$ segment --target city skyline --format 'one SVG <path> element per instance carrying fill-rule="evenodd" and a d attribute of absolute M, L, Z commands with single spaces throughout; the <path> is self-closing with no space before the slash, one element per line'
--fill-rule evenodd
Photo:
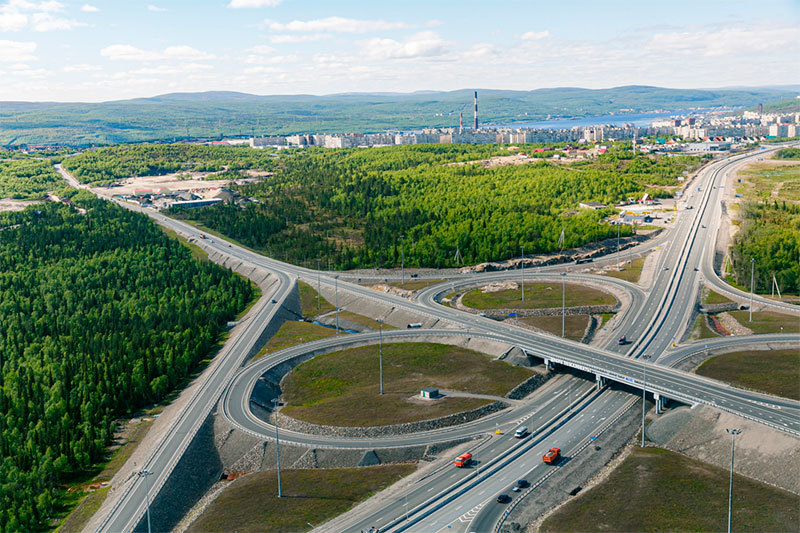
<path fill-rule="evenodd" d="M 299 3 L 293 0 L 139 1 L 122 4 L 106 1 L 44 1 L 8 0 L 0 3 L 0 73 L 4 78 L 0 100 L 99 101 L 151 96 L 164 93 L 227 90 L 259 94 L 328 94 L 346 92 L 410 92 L 420 90 L 452 90 L 470 87 L 525 90 L 568 86 L 598 88 L 625 85 L 648 85 L 685 88 L 799 84 L 800 73 L 800 7 L 793 1 L 771 1 L 755 5 L 744 2 L 706 2 L 699 6 L 682 0 L 663 5 L 658 11 L 646 10 L 631 2 L 615 2 L 598 5 L 587 2 L 541 6 L 515 0 L 492 7 L 475 2 L 405 2 L 401 8 L 358 1 L 334 6 L 318 2 Z"/>

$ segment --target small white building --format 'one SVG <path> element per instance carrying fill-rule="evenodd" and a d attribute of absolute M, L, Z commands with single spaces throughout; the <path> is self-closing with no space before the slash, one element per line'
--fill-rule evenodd
<path fill-rule="evenodd" d="M 422 388 L 420 394 L 423 399 L 433 399 L 439 397 L 439 392 L 438 388 L 433 387 L 428 387 Z"/>

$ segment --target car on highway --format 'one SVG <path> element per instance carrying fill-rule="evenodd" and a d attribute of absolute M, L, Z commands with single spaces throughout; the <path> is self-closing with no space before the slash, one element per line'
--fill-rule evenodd
<path fill-rule="evenodd" d="M 669 269 L 669 267 L 665 265 L 663 268 L 664 271 L 665 269 L 665 271 Z"/>
<path fill-rule="evenodd" d="M 521 488 L 525 488 L 529 486 L 529 482 L 525 479 L 521 479 L 517 481 L 517 487 Z"/>
<path fill-rule="evenodd" d="M 513 499 L 508 495 L 504 493 L 503 494 L 499 494 L 496 499 L 498 503 L 504 504 L 508 503 Z"/>
<path fill-rule="evenodd" d="M 627 339 L 625 335 L 624 335 L 620 337 L 618 341 L 618 345 L 624 345 L 627 343 Z"/>
<path fill-rule="evenodd" d="M 528 433 L 528 429 L 527 427 L 523 425 L 524 426 L 520 426 L 516 429 L 515 434 L 514 433 L 515 438 L 523 438 Z"/>

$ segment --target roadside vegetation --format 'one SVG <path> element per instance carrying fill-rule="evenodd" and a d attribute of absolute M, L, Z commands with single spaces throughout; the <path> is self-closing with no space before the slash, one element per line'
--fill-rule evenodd
<path fill-rule="evenodd" d="M 300 294 L 301 304 L 301 311 L 304 318 L 309 318 L 335 310 L 335 307 L 324 298 L 321 297 L 315 288 L 304 282 L 298 280 L 298 289 Z"/>
<path fill-rule="evenodd" d="M 253 299 L 252 285 L 223 268 L 193 258 L 189 250 L 167 236 L 148 218 L 78 192 L 72 200 L 86 211 L 85 215 L 65 204 L 47 203 L 19 212 L 0 213 L 0 284 L 0 407 L 0 485 L 0 530 L 19 531 L 46 528 L 52 515 L 70 501 L 60 487 L 84 476 L 96 464 L 105 460 L 106 448 L 115 431 L 115 418 L 166 396 L 214 346 L 226 323 Z"/>
<path fill-rule="evenodd" d="M 0 198 L 9 198 L 21 200 L 32 200 L 41 198 L 51 191 L 64 188 L 66 184 L 55 170 L 49 159 L 17 159 L 13 160 L 0 160 Z"/>
<path fill-rule="evenodd" d="M 753 311 L 752 316 L 753 322 L 749 321 L 750 315 L 749 309 L 744 311 L 735 311 L 729 312 L 741 325 L 750 329 L 756 334 L 779 333 L 800 333 L 800 319 L 795 315 L 784 314 L 768 311 Z"/>
<path fill-rule="evenodd" d="M 519 323 L 528 324 L 544 331 L 560 337 L 562 330 L 562 316 L 544 316 L 542 317 L 529 317 L 519 318 Z M 564 317 L 565 335 L 567 339 L 573 340 L 578 342 L 582 340 L 590 319 L 589 315 L 569 315 Z"/>
<path fill-rule="evenodd" d="M 727 525 L 728 471 L 664 449 L 635 447 L 627 458 L 601 483 L 569 501 L 543 522 L 540 532 L 613 531 L 659 532 L 724 531 Z M 796 531 L 800 516 L 800 496 L 742 476 L 734 473 L 732 526 L 734 530 L 763 531 Z"/>
<path fill-rule="evenodd" d="M 740 210 L 741 229 L 736 235 L 730 249 L 733 279 L 736 284 L 749 287 L 750 282 L 751 262 L 753 258 L 755 290 L 760 293 L 770 293 L 774 277 L 782 293 L 792 295 L 800 294 L 800 165 L 778 166 L 761 164 L 753 166 L 739 174 L 750 184 L 736 189 L 743 191 L 745 201 Z"/>
<path fill-rule="evenodd" d="M 193 220 L 273 257 L 302 265 L 318 258 L 330 268 L 343 269 L 399 266 L 402 250 L 407 267 L 455 267 L 457 252 L 465 264 L 516 257 L 522 245 L 530 254 L 561 250 L 559 237 L 563 226 L 565 234 L 564 247 L 571 248 L 617 235 L 617 227 L 602 222 L 614 209 L 578 210 L 579 202 L 598 201 L 610 204 L 647 191 L 656 196 L 670 196 L 679 176 L 698 167 L 702 160 L 691 156 L 665 157 L 634 155 L 618 146 L 594 160 L 557 164 L 533 157 L 530 164 L 488 167 L 476 162 L 494 155 L 509 154 L 505 147 L 494 145 L 412 145 L 370 149 L 306 150 L 280 153 L 275 163 L 275 174 L 253 183 L 231 187 L 241 195 L 259 200 L 246 206 L 218 205 L 198 209 L 170 211 L 170 216 Z M 623 227 L 623 236 L 630 235 L 632 228 Z"/>
<path fill-rule="evenodd" d="M 776 151 L 773 157 L 776 159 L 791 160 L 800 160 L 800 148 L 788 147 Z"/>
<path fill-rule="evenodd" d="M 419 391 L 427 386 L 472 393 L 502 396 L 533 374 L 531 370 L 498 361 L 487 355 L 455 346 L 431 343 L 383 343 L 383 358 L 384 394 L 379 396 L 379 346 L 373 345 L 343 350 L 318 356 L 297 366 L 284 381 L 283 396 L 287 404 L 282 411 L 285 415 L 317 424 L 344 426 L 378 426 L 433 418 L 475 408 L 492 402 L 486 399 L 457 397 L 450 397 L 429 401 L 419 399 Z"/>
<path fill-rule="evenodd" d="M 602 273 L 604 275 L 633 283 L 637 283 L 640 279 L 643 266 L 646 258 L 642 257 L 643 258 L 636 258 L 629 264 L 625 262 L 621 271 L 613 268 Z"/>
<path fill-rule="evenodd" d="M 278 331 L 254 357 L 253 359 L 257 359 L 265 355 L 298 345 L 329 337 L 336 335 L 335 329 L 303 321 L 287 321 L 280 327 Z"/>
<path fill-rule="evenodd" d="M 714 331 L 708 326 L 707 317 L 703 314 L 699 314 L 696 318 L 692 328 L 692 338 L 701 340 L 704 339 L 719 337 L 719 334 Z"/>
<path fill-rule="evenodd" d="M 282 498 L 276 498 L 277 476 L 274 470 L 251 473 L 235 481 L 218 496 L 189 528 L 188 533 L 198 533 L 212 531 L 262 532 L 266 531 L 291 533 L 308 531 L 347 511 L 358 503 L 393 484 L 398 478 L 411 474 L 417 467 L 413 464 L 395 464 L 369 467 L 330 469 L 281 469 Z"/>
<path fill-rule="evenodd" d="M 734 385 L 796 400 L 800 400 L 800 352 L 795 348 L 785 350 L 771 350 L 745 351 L 721 354 L 707 360 L 695 371 L 698 374 L 730 383 Z"/>
<path fill-rule="evenodd" d="M 525 301 L 521 300 L 522 288 L 485 293 L 478 289 L 473 290 L 464 295 L 461 301 L 464 305 L 477 309 L 533 309 L 562 307 L 562 287 L 560 283 L 531 283 L 525 282 Z M 613 305 L 617 301 L 614 296 L 605 292 L 586 286 L 567 283 L 564 298 L 566 307 L 598 305 Z"/>
<path fill-rule="evenodd" d="M 710 305 L 723 304 L 734 303 L 733 301 L 726 297 L 708 288 L 704 288 L 701 300 L 704 305 Z"/>

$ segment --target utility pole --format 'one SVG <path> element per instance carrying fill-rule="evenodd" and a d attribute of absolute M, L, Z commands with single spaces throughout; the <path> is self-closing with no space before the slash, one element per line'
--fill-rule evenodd
<path fill-rule="evenodd" d="M 151 523 L 149 507 L 149 489 L 148 484 L 147 477 L 153 475 L 153 473 L 145 469 L 143 469 L 136 472 L 137 477 L 144 479 L 145 487 L 146 511 L 147 519 L 148 533 L 151 533 Z M 134 462 L 134 467 L 136 467 L 136 462 Z"/>
<path fill-rule="evenodd" d="M 318 285 L 318 311 L 322 310 L 321 309 L 321 283 L 320 264 L 320 260 L 321 259 L 317 258 L 317 263 Z"/>
<path fill-rule="evenodd" d="M 752 322 L 753 296 L 754 294 L 754 263 L 755 259 L 751 257 L 751 293 L 750 297 L 749 316 L 749 322 Z"/>
<path fill-rule="evenodd" d="M 521 256 L 522 278 L 522 286 L 521 301 L 523 301 L 523 303 L 525 299 L 524 274 L 524 246 L 521 246 Z"/>
<path fill-rule="evenodd" d="M 566 337 L 565 336 L 565 286 L 566 272 L 561 272 L 562 282 L 562 338 Z"/>
<path fill-rule="evenodd" d="M 618 265 L 618 270 L 622 270 L 622 266 L 620 258 L 620 225 L 617 225 L 618 229 L 617 241 L 617 245 Z"/>
<path fill-rule="evenodd" d="M 646 355 L 642 355 L 643 369 L 643 382 L 642 405 L 642 430 L 641 447 L 644 448 L 645 446 L 645 415 L 646 409 L 645 405 L 646 387 L 646 361 L 650 357 Z"/>
<path fill-rule="evenodd" d="M 336 317 L 336 333 L 338 336 L 339 332 L 339 317 L 338 294 L 338 282 L 339 276 L 338 274 L 334 276 L 335 280 L 335 295 Z"/>
<path fill-rule="evenodd" d="M 734 458 L 734 448 L 735 436 L 741 433 L 741 429 L 730 428 L 725 429 L 731 436 L 731 464 L 730 471 L 729 494 L 728 517 L 728 521 L 727 532 L 731 533 L 732 511 L 732 488 L 733 480 Z"/>
<path fill-rule="evenodd" d="M 379 340 L 380 338 L 379 345 L 379 380 L 380 388 L 379 386 L 380 395 L 383 395 L 383 386 L 382 363 L 382 330 L 383 320 L 378 318 L 379 327 L 380 325 Z"/>
<path fill-rule="evenodd" d="M 404 234 L 401 234 L 400 238 L 401 240 L 401 287 L 404 287 Z"/>
<path fill-rule="evenodd" d="M 278 498 L 282 498 L 281 483 L 280 465 L 279 444 L 278 419 L 277 408 L 279 404 L 279 398 L 274 398 L 271 400 L 275 407 L 275 426 L 276 448 L 277 471 L 278 491 Z"/>

